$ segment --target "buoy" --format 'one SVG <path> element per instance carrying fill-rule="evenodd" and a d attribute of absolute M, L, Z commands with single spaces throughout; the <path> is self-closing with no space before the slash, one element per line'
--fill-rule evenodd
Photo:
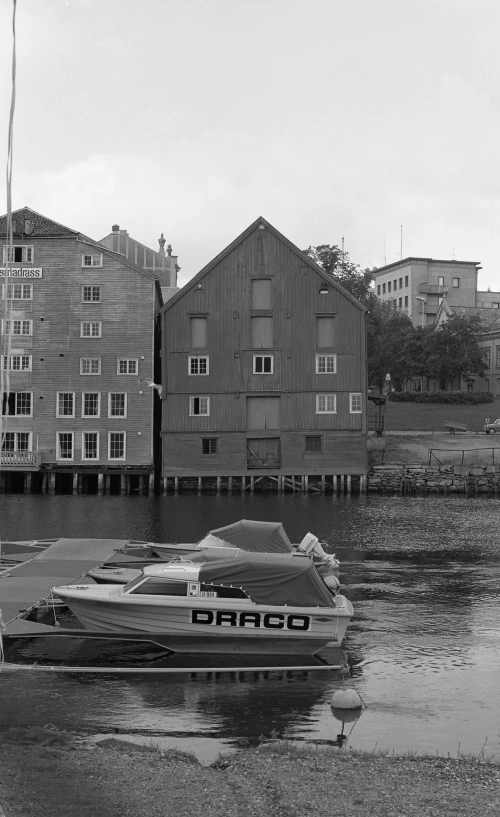
<path fill-rule="evenodd" d="M 355 689 L 344 688 L 339 690 L 338 690 L 333 694 L 330 702 L 332 709 L 347 710 L 357 710 L 363 708 L 363 703 L 361 698 Z"/>
<path fill-rule="evenodd" d="M 352 710 L 344 709 L 340 709 L 331 707 L 332 716 L 343 724 L 346 723 L 352 723 L 356 721 L 361 717 L 362 711 L 361 709 Z"/>

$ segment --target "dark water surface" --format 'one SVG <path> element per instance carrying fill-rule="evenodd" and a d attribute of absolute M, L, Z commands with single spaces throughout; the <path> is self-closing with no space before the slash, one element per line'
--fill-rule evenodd
<path fill-rule="evenodd" d="M 340 558 L 343 590 L 354 604 L 355 616 L 344 643 L 352 669 L 351 681 L 367 705 L 358 721 L 343 727 L 352 747 L 438 752 L 477 751 L 486 743 L 486 753 L 500 755 L 500 569 L 499 500 L 492 498 L 425 497 L 221 496 L 183 495 L 162 497 L 96 497 L 3 495 L 0 499 L 0 534 L 3 539 L 94 537 L 188 542 L 198 540 L 210 529 L 244 518 L 282 521 L 292 541 L 299 541 L 308 530 L 327 541 Z M 53 723 L 60 727 L 107 732 L 117 729 L 167 738 L 181 745 L 216 748 L 272 736 L 333 743 L 342 726 L 330 712 L 330 696 L 343 684 L 335 673 L 249 673 L 214 676 L 81 676 L 4 672 L 0 674 L 0 726 Z"/>

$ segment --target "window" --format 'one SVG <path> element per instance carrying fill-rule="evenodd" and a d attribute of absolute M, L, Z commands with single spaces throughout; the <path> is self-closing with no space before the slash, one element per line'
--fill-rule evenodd
<path fill-rule="evenodd" d="M 386 294 L 386 286 L 385 282 L 382 286 L 383 295 L 384 294 Z"/>
<path fill-rule="evenodd" d="M 202 454 L 204 455 L 217 454 L 217 438 L 202 438 Z"/>
<path fill-rule="evenodd" d="M 403 277 L 399 278 L 399 289 L 402 289 L 403 287 L 403 278 L 401 278 Z"/>
<path fill-rule="evenodd" d="M 405 287 L 408 287 L 409 283 L 409 276 L 405 276 Z"/>
<path fill-rule="evenodd" d="M 273 355 L 253 355 L 253 373 L 256 374 L 260 373 L 265 374 L 273 374 Z"/>
<path fill-rule="evenodd" d="M 190 319 L 190 348 L 206 348 L 207 344 L 207 317 L 193 316 Z"/>
<path fill-rule="evenodd" d="M 31 451 L 31 434 L 28 432 L 6 432 L 3 436 L 2 451 L 8 452 L 25 451 Z"/>
<path fill-rule="evenodd" d="M 452 287 L 455 288 L 459 288 L 460 283 L 460 279 L 458 278 L 452 278 Z"/>
<path fill-rule="evenodd" d="M 362 413 L 362 393 L 350 393 L 349 398 L 350 396 L 350 413 L 354 414 L 355 413 Z"/>
<path fill-rule="evenodd" d="M 439 276 L 438 279 L 438 286 L 443 287 L 444 285 L 444 278 L 443 276 Z"/>
<path fill-rule="evenodd" d="M 100 338 L 101 336 L 102 322 L 98 321 L 93 322 L 85 321 L 81 321 L 81 337 L 95 337 Z"/>
<path fill-rule="evenodd" d="M 322 438 L 319 434 L 314 436 L 305 436 L 305 453 L 320 453 L 322 450 Z"/>
<path fill-rule="evenodd" d="M 492 308 L 500 309 L 500 303 L 498 302 L 493 302 L 492 304 Z"/>
<path fill-rule="evenodd" d="M 33 406 L 32 392 L 10 392 L 8 396 L 4 392 L 2 406 L 2 414 L 10 416 L 32 416 Z"/>
<path fill-rule="evenodd" d="M 120 417 L 125 418 L 127 413 L 127 393 L 109 393 L 108 408 L 108 417 Z"/>
<path fill-rule="evenodd" d="M 2 334 L 10 334 L 13 336 L 32 336 L 32 320 L 14 320 L 12 321 L 8 320 L 6 321 L 2 321 Z"/>
<path fill-rule="evenodd" d="M 337 357 L 336 353 L 331 355 L 316 355 L 316 374 L 335 374 L 337 370 Z"/>
<path fill-rule="evenodd" d="M 122 375 L 138 375 L 138 360 L 136 359 L 122 358 L 117 360 L 117 374 Z"/>
<path fill-rule="evenodd" d="M 334 346 L 335 336 L 335 320 L 333 316 L 322 316 L 316 318 L 316 342 L 317 348 L 330 348 Z"/>
<path fill-rule="evenodd" d="M 32 355 L 23 355 L 15 354 L 10 356 L 10 363 L 8 367 L 10 371 L 32 371 Z M 7 364 L 8 356 L 2 356 L 2 365 L 4 370 L 7 370 Z"/>
<path fill-rule="evenodd" d="M 103 258 L 102 254 L 82 254 L 82 267 L 102 267 L 102 258 Z"/>
<path fill-rule="evenodd" d="M 192 416 L 210 416 L 210 399 L 207 395 L 203 397 L 189 397 L 189 415 Z"/>
<path fill-rule="evenodd" d="M 387 292 L 390 293 L 391 291 L 391 289 L 392 285 L 390 281 L 387 284 Z"/>
<path fill-rule="evenodd" d="M 32 284 L 23 284 L 18 283 L 14 284 L 8 284 L 7 293 L 7 298 L 14 300 L 32 300 Z M 0 290 L 0 298 L 3 299 L 4 295 L 4 284 L 2 284 Z"/>
<path fill-rule="evenodd" d="M 317 394 L 316 397 L 316 414 L 331 413 L 336 413 L 336 394 Z"/>
<path fill-rule="evenodd" d="M 491 352 L 490 348 L 485 348 L 483 350 L 485 365 L 489 369 L 491 365 Z"/>
<path fill-rule="evenodd" d="M 209 356 L 188 356 L 188 374 L 195 376 L 203 376 L 209 374 Z"/>
<path fill-rule="evenodd" d="M 64 392 L 59 392 L 57 395 L 57 406 L 56 417 L 75 417 L 75 402 L 74 398 L 75 396 L 73 392 L 68 393 Z"/>
<path fill-rule="evenodd" d="M 73 460 L 74 453 L 73 452 L 74 447 L 73 442 L 74 435 L 73 432 L 59 432 L 57 435 L 57 452 L 56 456 L 58 460 Z"/>
<path fill-rule="evenodd" d="M 100 286 L 82 286 L 82 302 L 91 302 L 93 303 L 102 301 L 102 295 L 101 297 L 102 287 Z"/>
<path fill-rule="evenodd" d="M 110 432 L 108 436 L 108 460 L 125 460 L 125 452 L 126 436 L 125 432 Z"/>
<path fill-rule="evenodd" d="M 402 308 L 403 304 L 403 299 L 400 297 L 398 301 L 398 304 L 399 308 Z"/>
<path fill-rule="evenodd" d="M 13 246 L 4 245 L 3 250 L 3 263 L 32 263 L 34 256 L 34 247 L 21 245 Z"/>
<path fill-rule="evenodd" d="M 394 292 L 397 291 L 397 279 L 395 279 L 393 283 L 393 290 Z"/>
<path fill-rule="evenodd" d="M 379 297 L 381 293 L 381 289 L 380 285 L 377 285 L 377 294 Z"/>
<path fill-rule="evenodd" d="M 101 358 L 80 358 L 80 375 L 101 375 Z"/>
<path fill-rule="evenodd" d="M 88 392 L 82 394 L 82 417 L 87 418 L 100 417 L 100 393 Z"/>
<path fill-rule="evenodd" d="M 251 279 L 251 310 L 257 311 L 260 310 L 272 310 L 271 279 L 256 279 Z"/>
<path fill-rule="evenodd" d="M 82 432 L 82 460 L 94 460 L 99 459 L 99 434 L 96 432 Z"/>
<path fill-rule="evenodd" d="M 404 299 L 404 305 L 405 309 L 408 308 L 408 296 L 405 296 Z"/>
<path fill-rule="evenodd" d="M 251 344 L 252 348 L 273 348 L 273 318 L 269 316 L 250 317 L 251 329 Z"/>

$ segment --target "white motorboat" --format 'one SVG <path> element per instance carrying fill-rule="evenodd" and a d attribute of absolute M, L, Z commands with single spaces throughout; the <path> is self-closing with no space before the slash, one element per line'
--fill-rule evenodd
<path fill-rule="evenodd" d="M 53 594 L 62 599 L 87 630 L 103 633 L 151 634 L 156 642 L 175 652 L 187 653 L 279 654 L 312 655 L 329 643 L 341 644 L 354 610 L 349 600 L 328 588 L 308 555 L 250 553 L 237 548 L 209 548 L 193 556 L 164 564 L 146 566 L 136 578 L 124 585 L 111 584 L 71 585 L 53 588 Z"/>

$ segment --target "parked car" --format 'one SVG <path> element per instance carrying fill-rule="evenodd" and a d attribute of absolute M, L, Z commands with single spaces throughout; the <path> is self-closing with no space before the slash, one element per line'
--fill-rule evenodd
<path fill-rule="evenodd" d="M 484 425 L 484 429 L 487 434 L 500 432 L 500 419 L 497 419 L 493 422 L 489 422 Z"/>

